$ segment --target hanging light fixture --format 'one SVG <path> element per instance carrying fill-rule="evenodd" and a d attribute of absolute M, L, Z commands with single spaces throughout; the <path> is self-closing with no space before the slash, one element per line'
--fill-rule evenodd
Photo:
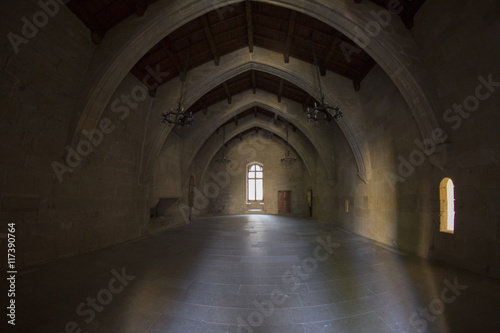
<path fill-rule="evenodd" d="M 225 157 L 225 127 L 222 127 L 222 138 L 223 142 L 222 149 L 222 156 L 219 158 L 215 159 L 215 162 L 221 164 L 227 164 L 231 162 L 232 161 L 226 158 Z"/>
<path fill-rule="evenodd" d="M 322 88 L 320 73 L 317 57 L 315 52 L 314 45 L 311 38 L 312 50 L 316 72 L 320 90 L 320 102 L 319 106 L 315 101 L 314 107 L 307 107 L 306 115 L 308 120 L 311 124 L 313 121 L 316 125 L 321 122 L 330 123 L 333 118 L 337 122 L 338 119 L 343 117 L 343 113 L 341 112 L 339 107 L 333 107 L 326 103 L 325 102 L 325 97 Z"/>
<path fill-rule="evenodd" d="M 173 126 L 176 125 L 180 127 L 184 126 L 188 127 L 192 125 L 194 121 L 194 117 L 191 112 L 188 113 L 184 112 L 184 107 L 182 106 L 182 102 L 184 95 L 185 90 L 185 86 L 187 79 L 187 75 L 188 67 L 189 63 L 190 49 L 188 49 L 185 67 L 184 71 L 183 80 L 181 84 L 181 89 L 179 98 L 177 103 L 177 107 L 170 110 L 170 112 L 162 114 L 162 123 L 168 123 L 169 126 Z"/>
<path fill-rule="evenodd" d="M 288 125 L 286 125 L 286 140 L 287 152 L 285 156 L 286 157 L 281 158 L 281 162 L 284 164 L 290 164 L 294 163 L 297 159 L 298 158 L 290 156 L 290 152 L 288 140 Z"/>

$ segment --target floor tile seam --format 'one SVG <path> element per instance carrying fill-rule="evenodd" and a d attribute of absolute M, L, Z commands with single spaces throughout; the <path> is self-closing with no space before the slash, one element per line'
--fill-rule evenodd
<path fill-rule="evenodd" d="M 229 283 L 231 284 L 227 283 L 210 282 L 194 282 L 197 283 L 209 285 L 222 286 L 240 286 L 243 284 Z"/>
<path fill-rule="evenodd" d="M 227 326 L 226 332 L 228 332 L 228 330 L 231 325 L 232 324 L 214 322 L 202 321 L 185 318 L 176 317 L 168 316 L 174 319 L 183 319 L 191 321 L 180 326 L 184 329 L 192 327 L 205 324 L 209 324 L 221 326 Z M 154 326 L 154 324 L 153 324 L 146 333 L 151 332 L 151 330 Z"/>
<path fill-rule="evenodd" d="M 340 320 L 352 318 L 359 316 L 362 316 L 370 313 L 374 313 L 375 314 L 379 317 L 377 313 L 377 310 L 364 311 L 357 313 L 354 315 L 348 316 L 336 317 L 333 310 L 329 309 L 334 321 L 336 320 Z"/>
<path fill-rule="evenodd" d="M 382 320 L 385 325 L 392 331 L 392 328 L 386 324 L 386 322 L 381 319 L 376 312 L 376 310 L 373 311 L 371 311 L 365 312 L 351 316 L 336 318 L 331 314 L 334 318 L 329 320 L 324 320 L 313 322 L 316 323 L 326 323 L 330 322 L 339 321 L 347 319 L 351 319 L 362 316 L 372 313 Z"/>
<path fill-rule="evenodd" d="M 317 293 L 334 292 L 338 294 L 343 300 L 345 298 L 343 297 L 342 296 L 342 291 L 338 289 L 323 289 L 325 290 L 320 290 L 310 291 L 310 293 Z M 360 299 L 368 297 L 366 296 L 359 296 L 361 297 L 347 299 L 346 301 L 350 301 Z M 375 294 L 370 290 L 367 291 L 371 293 L 369 296 L 376 296 L 381 294 Z"/>
<path fill-rule="evenodd" d="M 271 325 L 266 325 L 265 323 L 266 319 L 271 318 L 273 317 L 274 313 L 269 316 L 264 318 L 264 323 L 258 326 L 259 327 L 280 327 L 289 326 L 289 324 Z M 233 323 L 228 323 L 226 322 L 222 323 L 209 321 L 205 321 L 205 322 L 215 324 L 225 324 L 231 326 L 237 326 Z M 293 321 L 293 319 L 292 315 L 288 308 L 276 308 L 273 310 L 288 310 L 288 314 Z M 236 309 L 239 310 L 249 310 L 249 314 L 255 311 L 255 312 L 259 312 L 257 308 L 249 309 L 244 308 L 242 309 Z M 207 315 L 208 317 L 208 312 Z"/>
<path fill-rule="evenodd" d="M 319 282 L 314 282 L 306 283 L 311 291 L 312 292 L 323 292 L 332 291 L 336 291 L 339 289 L 335 287 L 331 288 L 330 287 L 322 289 L 312 290 L 313 289 L 312 287 L 314 286 L 309 286 L 309 284 L 320 283 L 324 283 L 321 281 Z M 365 287 L 366 283 L 361 283 L 363 284 L 358 284 L 352 286 L 360 287 L 361 286 Z M 332 282 L 327 282 L 328 284 Z"/>
<path fill-rule="evenodd" d="M 379 310 L 376 310 L 374 311 L 376 315 L 391 331 L 391 332 L 398 333 L 401 331 L 396 329 L 398 328 L 393 328 L 392 325 L 390 325 L 379 313 L 378 314 Z M 409 316 L 408 319 L 409 321 Z"/>
<path fill-rule="evenodd" d="M 212 305 L 214 304 L 209 305 L 191 302 L 186 300 L 182 303 L 193 305 L 205 307 L 209 307 L 225 309 L 244 310 L 249 310 L 256 309 L 256 308 L 252 303 L 252 307 L 241 308 L 241 307 L 226 306 Z M 275 309 L 287 309 L 287 307 L 278 307 Z"/>
<path fill-rule="evenodd" d="M 208 308 L 208 310 L 214 309 L 215 310 L 219 309 L 224 310 L 244 311 L 248 310 L 251 311 L 256 311 L 259 309 L 253 305 L 253 306 L 249 308 L 247 307 L 231 307 L 227 306 L 207 305 L 200 305 L 200 306 Z M 280 310 L 282 311 L 289 310 L 292 308 L 288 307 L 275 307 L 274 310 Z M 208 311 L 207 314 L 208 316 Z"/>
<path fill-rule="evenodd" d="M 323 320 L 319 320 L 304 322 L 295 322 L 295 319 L 293 318 L 291 319 L 294 319 L 294 323 L 298 325 L 311 325 L 331 321 L 335 320 L 333 318 L 331 319 Z"/>

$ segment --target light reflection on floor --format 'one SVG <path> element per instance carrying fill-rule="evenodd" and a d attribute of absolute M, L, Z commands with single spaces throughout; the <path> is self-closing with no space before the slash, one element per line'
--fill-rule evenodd
<path fill-rule="evenodd" d="M 48 265 L 35 272 L 18 277 L 18 303 L 17 332 L 79 332 L 152 332 L 270 332 L 274 333 L 369 332 L 493 332 L 500 330 L 497 319 L 500 308 L 500 288 L 498 282 L 470 273 L 441 266 L 386 248 L 363 238 L 311 220 L 294 219 L 287 217 L 248 215 L 210 218 L 143 240 L 72 258 Z M 116 277 L 126 271 L 125 283 Z"/>

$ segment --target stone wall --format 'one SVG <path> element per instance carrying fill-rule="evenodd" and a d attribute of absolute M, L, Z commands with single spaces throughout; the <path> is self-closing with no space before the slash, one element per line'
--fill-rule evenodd
<path fill-rule="evenodd" d="M 64 6 L 60 6 L 48 19 L 45 25 L 40 25 L 37 32 L 20 44 L 7 41 L 5 50 L 0 53 L 1 96 L 0 133 L 0 186 L 1 190 L 0 217 L 3 231 L 6 223 L 16 222 L 17 267 L 29 266 L 97 249 L 138 237 L 144 230 L 147 215 L 145 201 L 147 187 L 138 182 L 138 177 L 144 133 L 144 122 L 150 106 L 150 96 L 141 94 L 143 85 L 131 76 L 127 76 L 113 96 L 96 130 L 82 135 L 77 145 L 67 149 L 68 135 L 78 116 L 76 111 L 88 66 L 95 47 L 90 41 L 89 30 Z M 32 21 L 33 15 L 43 10 L 37 3 L 25 1 L 2 3 L 1 35 L 8 37 L 10 32 L 23 36 L 23 16 Z M 122 101 L 122 94 L 129 95 L 136 93 L 129 103 Z"/>
<path fill-rule="evenodd" d="M 262 132 L 258 134 L 252 132 L 244 137 L 242 141 L 236 139 L 231 141 L 226 148 L 226 155 L 237 167 L 238 172 L 231 176 L 227 186 L 221 189 L 219 195 L 213 198 L 209 198 L 210 202 L 209 214 L 245 214 L 251 209 L 262 209 L 261 214 L 278 214 L 278 191 L 291 191 L 291 213 L 295 215 L 304 216 L 306 212 L 306 192 L 310 182 L 310 178 L 304 169 L 303 164 L 300 158 L 294 163 L 290 165 L 283 165 L 280 160 L 286 153 L 287 148 L 283 140 L 271 137 L 269 132 Z M 246 166 L 254 162 L 262 164 L 264 172 L 264 205 L 248 204 L 246 192 Z M 204 190 L 206 185 L 214 182 L 213 177 L 219 173 L 224 171 L 226 167 L 211 160 L 209 164 L 208 171 L 201 183 L 200 188 Z M 291 156 L 297 156 L 296 152 L 291 149 Z M 221 157 L 220 152 L 215 157 Z"/>
<path fill-rule="evenodd" d="M 426 66 L 433 80 L 440 102 L 436 115 L 446 144 L 451 144 L 452 149 L 445 162 L 446 169 L 437 168 L 427 156 L 434 148 L 435 142 L 422 138 L 408 107 L 393 83 L 378 66 L 363 81 L 360 96 L 365 115 L 372 167 L 372 180 L 366 184 L 360 183 L 354 175 L 354 161 L 345 142 L 336 146 L 336 156 L 340 158 L 339 182 L 335 190 L 335 215 L 339 226 L 394 247 L 429 258 L 433 258 L 485 274 L 499 275 L 500 262 L 499 195 L 498 161 L 499 141 L 496 125 L 500 117 L 497 111 L 500 99 L 498 84 L 484 84 L 489 81 L 500 82 L 500 68 L 498 64 L 500 45 L 497 36 L 500 29 L 497 17 L 499 3 L 485 2 L 480 4 L 444 1 L 440 2 L 426 2 L 416 17 L 415 27 L 412 31 L 422 51 Z M 455 185 L 455 234 L 439 232 L 440 217 L 439 184 L 444 177 L 450 177 Z M 344 212 L 346 199 L 351 204 L 349 213 Z"/>
<path fill-rule="evenodd" d="M 356 177 L 354 161 L 344 138 L 339 137 L 335 147 L 339 162 L 339 182 L 335 190 L 335 208 L 337 212 L 337 219 L 342 227 L 391 246 L 396 246 L 403 250 L 426 256 L 426 246 L 418 236 L 425 229 L 421 223 L 421 208 L 418 201 L 425 200 L 426 195 L 421 190 L 422 183 L 430 183 L 426 178 L 431 163 L 422 159 L 423 164 L 411 172 L 400 175 L 399 169 L 400 158 L 408 160 L 411 153 L 416 147 L 414 140 L 421 140 L 419 132 L 406 103 L 392 82 L 380 68 L 376 67 L 365 79 L 360 94 L 365 111 L 366 125 L 368 129 L 372 167 L 370 181 L 366 184 Z M 350 207 L 346 213 L 346 201 Z"/>
<path fill-rule="evenodd" d="M 37 2 L 5 1 L 0 4 L 0 35 L 6 37 L 0 57 L 0 219 L 3 227 L 11 221 L 17 224 L 18 264 L 28 266 L 101 248 L 147 234 L 154 225 L 167 226 L 186 222 L 190 176 L 194 175 L 197 190 L 202 192 L 223 169 L 212 162 L 220 144 L 219 136 L 212 133 L 231 118 L 236 111 L 264 105 L 283 118 L 296 124 L 299 130 L 289 140 L 301 158 L 292 166 L 284 168 L 278 160 L 286 153 L 283 139 L 262 137 L 248 134 L 239 142 L 237 128 L 231 133 L 226 155 L 242 168 L 255 160 L 265 165 L 264 213 L 277 214 L 277 191 L 292 190 L 292 213 L 303 216 L 307 213 L 306 192 L 313 189 L 314 217 L 391 246 L 428 258 L 434 258 L 485 274 L 498 275 L 500 268 L 500 179 L 498 175 L 500 133 L 497 129 L 500 100 L 500 48 L 498 15 L 500 3 L 496 1 L 426 1 L 415 19 L 415 28 L 400 35 L 414 37 L 429 76 L 411 61 L 413 68 L 396 68 L 397 62 L 390 62 L 381 55 L 391 47 L 382 47 L 384 37 L 393 47 L 398 39 L 383 31 L 370 50 L 384 62 L 374 68 L 363 82 L 359 94 L 352 89 L 348 80 L 329 73 L 322 79 L 328 99 L 340 101 L 345 115 L 344 136 L 336 125 L 332 131 L 311 130 L 302 116 L 301 106 L 290 101 L 277 102 L 274 94 L 245 92 L 233 97 L 232 106 L 223 101 L 211 107 L 206 115 L 198 114 L 199 126 L 183 133 L 165 129 L 159 122 L 160 113 L 175 102 L 179 82 L 172 81 L 158 89 L 158 98 L 151 100 L 141 83 L 132 75 L 98 76 L 100 70 L 111 72 L 109 64 L 119 58 L 132 62 L 142 49 L 132 49 L 133 57 L 114 58 L 109 49 L 126 50 L 115 46 L 130 42 L 122 37 L 128 23 L 107 34 L 112 43 L 97 47 L 91 43 L 88 29 L 65 7 L 53 8 L 46 21 L 37 28 L 31 25 L 35 14 L 44 10 Z M 291 58 L 291 66 L 283 65 L 281 54 L 257 48 L 251 56 L 245 48 L 223 58 L 226 67 L 207 64 L 193 70 L 190 103 L 211 87 L 227 79 L 225 71 L 264 70 L 291 81 L 313 94 L 316 90 L 310 65 Z M 205 195 L 206 205 L 200 201 L 195 217 L 210 214 L 238 214 L 247 213 L 245 172 L 241 171 L 214 195 Z M 451 148 L 445 155 L 426 158 L 434 145 L 419 127 L 429 115 L 421 107 L 432 103 L 418 100 L 410 87 L 419 77 L 430 78 L 432 82 L 423 91 L 437 92 L 436 118 Z M 444 176 L 454 180 L 456 216 L 454 235 L 439 232 L 439 185 Z M 81 115 L 99 114 L 106 103 L 81 101 L 83 93 L 95 89 L 114 91 L 100 119 L 89 119 L 99 124 L 95 132 L 72 134 Z M 240 127 L 257 126 L 284 138 L 284 130 L 265 120 L 240 120 Z M 243 152 L 247 145 L 257 153 L 251 159 Z M 367 168 L 366 174 L 358 175 L 360 159 Z M 405 70 L 416 75 L 412 80 L 404 81 Z M 164 218 L 150 223 L 150 213 Z M 101 69 L 99 59 L 109 60 Z M 67 148 L 76 138 L 81 140 Z M 118 74 L 129 70 L 121 67 Z"/>
<path fill-rule="evenodd" d="M 194 195 L 193 205 L 190 218 L 194 219 L 209 215 L 242 214 L 278 214 L 278 191 L 291 191 L 291 215 L 308 216 L 307 199 L 307 190 L 312 189 L 318 199 L 316 217 L 323 217 L 324 207 L 320 203 L 327 201 L 322 197 L 323 191 L 318 187 L 324 187 L 325 179 L 320 180 L 320 186 L 314 181 L 320 171 L 324 178 L 325 172 L 320 163 L 316 165 L 317 157 L 305 156 L 313 161 L 311 170 L 305 167 L 304 162 L 293 148 L 289 148 L 291 156 L 298 156 L 297 161 L 291 165 L 283 165 L 280 160 L 285 156 L 287 148 L 284 140 L 263 129 L 243 135 L 241 141 L 238 136 L 226 142 L 225 155 L 232 162 L 228 164 L 215 163 L 215 159 L 221 157 L 221 131 L 206 142 L 193 162 L 183 181 L 182 191 L 177 200 L 173 199 L 160 198 L 158 205 L 153 211 L 163 222 L 163 226 L 176 225 L 189 221 L 190 213 L 188 196 L 190 178 L 193 177 L 195 187 L 193 191 Z M 254 161 L 264 165 L 264 204 L 247 202 L 246 172 L 245 168 Z M 168 187 L 170 183 L 166 182 L 159 187 Z M 244 126 L 244 119 L 239 126 Z"/>
<path fill-rule="evenodd" d="M 496 1 L 475 2 L 471 1 L 461 2 L 444 1 L 426 3 L 416 17 L 415 37 L 421 49 L 425 63 L 436 85 L 442 108 L 437 116 L 452 145 L 454 154 L 452 166 L 449 170 L 432 170 L 431 178 L 432 221 L 439 221 L 438 187 L 442 178 L 449 177 L 453 180 L 455 187 L 455 201 L 456 211 L 455 234 L 451 235 L 438 232 L 434 229 L 430 252 L 431 257 L 483 273 L 500 276 L 500 181 L 498 168 L 500 159 L 500 133 L 498 129 L 500 102 L 500 41 L 498 37 L 500 30 L 500 22 L 497 17 L 500 12 L 500 3 Z M 448 6 L 444 12 L 442 6 Z"/>
<path fill-rule="evenodd" d="M 181 167 L 181 162 L 183 143 L 181 138 L 174 132 L 169 134 L 169 135 L 161 152 L 157 160 L 155 168 L 155 177 L 153 181 L 153 193 L 151 194 L 151 198 L 180 198 L 182 177 L 183 173 Z M 159 120 L 156 116 L 157 122 Z"/>
<path fill-rule="evenodd" d="M 17 264 L 29 264 L 68 255 L 72 252 L 66 244 L 61 244 L 72 223 L 69 209 L 64 212 L 64 199 L 79 191 L 79 187 L 71 189 L 61 186 L 50 164 L 63 156 L 69 125 L 72 120 L 74 106 L 78 99 L 82 82 L 94 49 L 87 35 L 87 29 L 64 7 L 42 27 L 29 30 L 33 15 L 43 10 L 34 2 L 22 1 L 5 1 L 0 4 L 2 16 L 0 26 L 3 47 L 0 53 L 0 101 L 2 106 L 0 116 L 0 182 L 1 196 L 0 219 L 4 231 L 6 222 L 16 222 L 18 242 Z M 56 208 L 61 208 L 55 223 L 52 217 Z M 23 28 L 28 33 L 29 38 L 23 37 Z M 73 202 L 75 210 L 78 203 Z"/>

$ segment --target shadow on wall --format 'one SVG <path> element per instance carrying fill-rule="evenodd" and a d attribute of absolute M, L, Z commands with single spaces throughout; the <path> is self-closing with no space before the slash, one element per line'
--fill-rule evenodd
<path fill-rule="evenodd" d="M 150 210 L 150 214 L 149 233 L 154 233 L 161 232 L 167 229 L 178 226 L 185 225 L 186 223 L 185 219 L 182 215 L 178 205 L 180 198 L 160 198 L 156 206 Z"/>

